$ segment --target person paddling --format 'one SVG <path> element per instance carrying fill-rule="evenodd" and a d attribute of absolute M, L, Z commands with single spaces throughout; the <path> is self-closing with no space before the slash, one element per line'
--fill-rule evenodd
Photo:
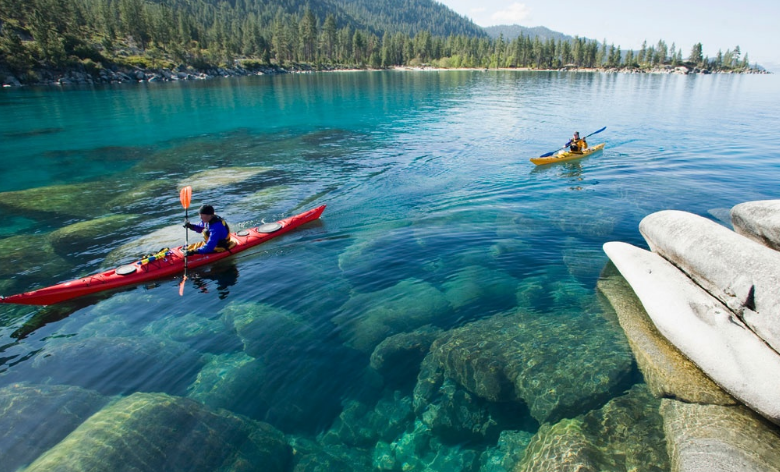
<path fill-rule="evenodd" d="M 573 138 L 565 145 L 570 147 L 570 152 L 580 153 L 588 147 L 586 140 L 584 138 L 580 138 L 579 132 L 575 131 Z"/>
<path fill-rule="evenodd" d="M 230 234 L 230 230 L 226 221 L 215 213 L 214 209 L 211 205 L 205 204 L 199 208 L 200 223 L 194 224 L 185 219 L 184 227 L 188 229 L 204 235 L 205 243 L 198 243 L 189 246 L 186 252 L 187 257 L 197 254 L 208 254 L 214 252 L 219 252 L 230 249 L 231 245 Z"/>

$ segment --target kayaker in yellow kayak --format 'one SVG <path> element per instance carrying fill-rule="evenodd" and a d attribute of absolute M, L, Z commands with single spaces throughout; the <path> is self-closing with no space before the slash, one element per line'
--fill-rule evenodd
<path fill-rule="evenodd" d="M 573 137 L 566 145 L 570 147 L 570 151 L 576 153 L 582 153 L 583 150 L 587 149 L 588 145 L 585 139 L 580 137 L 579 132 L 575 131 Z"/>

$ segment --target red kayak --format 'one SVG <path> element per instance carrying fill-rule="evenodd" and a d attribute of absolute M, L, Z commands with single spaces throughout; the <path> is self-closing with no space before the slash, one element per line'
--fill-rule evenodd
<path fill-rule="evenodd" d="M 74 298 L 120 287 L 141 283 L 182 272 L 185 264 L 181 246 L 160 253 L 142 260 L 97 274 L 33 291 L 0 298 L 0 303 L 35 305 L 48 305 L 65 301 Z M 269 223 L 253 228 L 236 232 L 230 235 L 238 243 L 228 251 L 201 255 L 194 255 L 187 258 L 187 268 L 194 268 L 217 261 L 260 244 L 288 232 L 301 225 L 318 219 L 324 210 L 325 205 L 273 223 Z"/>

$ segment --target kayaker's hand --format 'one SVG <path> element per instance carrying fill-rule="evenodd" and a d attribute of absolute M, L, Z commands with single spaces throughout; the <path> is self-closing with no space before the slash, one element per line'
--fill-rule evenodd
<path fill-rule="evenodd" d="M 184 253 L 185 257 L 190 257 L 195 255 L 199 253 L 195 250 L 185 250 Z"/>
<path fill-rule="evenodd" d="M 183 227 L 188 229 L 192 229 L 193 225 L 188 221 L 185 221 Z"/>

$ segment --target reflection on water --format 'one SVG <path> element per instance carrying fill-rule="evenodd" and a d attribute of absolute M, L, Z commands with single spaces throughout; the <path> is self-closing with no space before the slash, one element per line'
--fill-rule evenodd
<path fill-rule="evenodd" d="M 0 294 L 14 293 L 95 272 L 183 242 L 178 188 L 193 184 L 193 207 L 213 203 L 235 230 L 277 220 L 319 204 L 328 204 L 322 219 L 217 264 L 190 271 L 182 298 L 178 294 L 179 276 L 50 307 L 0 307 L 0 423 L 0 469 L 67 467 L 129 468 L 126 438 L 144 438 L 131 454 L 139 470 L 212 470 L 260 463 L 268 471 L 361 470 L 499 471 L 556 469 L 563 457 L 592 470 L 670 470 L 658 400 L 644 383 L 616 314 L 595 288 L 606 262 L 601 245 L 618 239 L 643 246 L 637 223 L 651 211 L 676 207 L 701 214 L 746 200 L 772 198 L 780 167 L 765 128 L 780 126 L 780 116 L 754 108 L 779 96 L 757 77 L 711 78 L 463 71 L 444 73 L 313 74 L 49 93 L 42 90 L 1 95 L 13 113 L 0 147 L 0 207 L 9 217 L 0 233 Z M 582 160 L 536 167 L 527 160 L 577 130 L 607 126 L 605 151 Z M 698 133 L 726 111 L 719 136 Z M 756 167 L 746 167 L 731 157 L 753 151 Z M 573 123 L 570 107 L 590 112 Z M 670 109 L 658 110 L 659 94 Z M 719 151 L 701 154 L 703 144 Z"/>

